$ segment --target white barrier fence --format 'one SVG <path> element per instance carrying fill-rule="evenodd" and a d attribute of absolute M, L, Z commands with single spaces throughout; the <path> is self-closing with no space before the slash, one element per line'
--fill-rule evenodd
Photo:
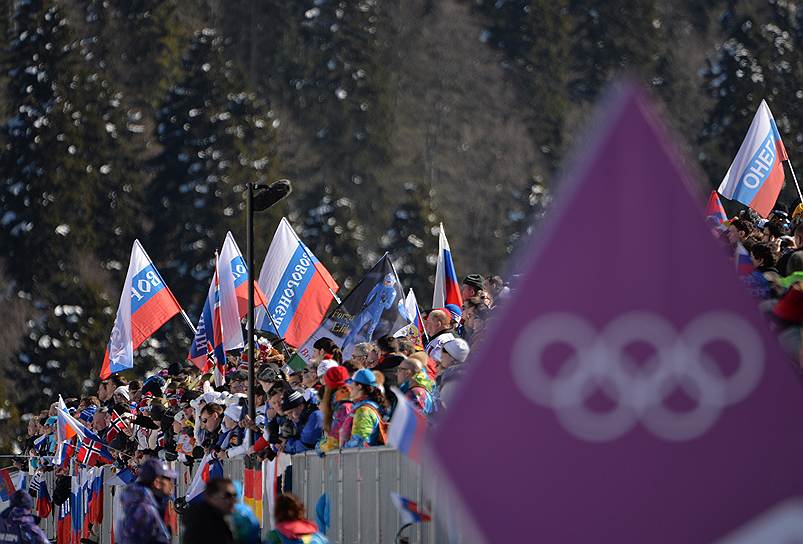
<path fill-rule="evenodd" d="M 438 479 L 394 449 L 386 447 L 346 450 L 319 457 L 313 452 L 292 456 L 292 491 L 305 502 L 308 517 L 314 520 L 316 505 L 323 494 L 327 495 L 330 511 L 330 525 L 326 533 L 331 543 L 380 544 L 393 543 L 401 526 L 400 515 L 391 500 L 391 492 L 397 493 L 417 503 L 419 507 L 433 516 L 433 522 L 415 525 L 404 530 L 404 534 L 411 543 L 431 544 L 451 541 L 447 530 L 449 514 L 439 515 L 438 505 L 447 503 L 437 495 L 442 492 L 438 485 Z M 260 484 L 262 488 L 261 518 L 264 536 L 271 528 L 271 515 L 275 477 L 287 463 L 276 464 L 263 460 Z M 115 473 L 109 466 L 103 470 L 104 479 L 102 524 L 98 532 L 101 544 L 112 544 L 112 525 L 116 515 L 114 497 L 122 488 L 106 484 Z M 175 463 L 177 474 L 176 497 L 184 497 L 197 465 L 191 470 L 183 464 Z M 245 480 L 245 461 L 241 458 L 223 461 L 224 476 L 241 482 Z M 58 508 L 54 505 L 53 512 L 41 525 L 50 539 L 56 539 Z M 44 475 L 51 497 L 55 489 L 55 475 L 51 472 Z M 180 516 L 179 529 L 173 540 L 180 543 Z"/>
<path fill-rule="evenodd" d="M 301 498 L 307 507 L 308 515 L 312 516 L 316 503 L 324 492 L 328 496 L 330 504 L 331 524 L 326 534 L 332 543 L 394 543 L 401 524 L 399 512 L 390 500 L 392 491 L 417 503 L 419 507 L 433 516 L 433 522 L 414 525 L 403 532 L 412 544 L 448 543 L 446 516 L 440 516 L 438 506 L 445 504 L 437 494 L 442 492 L 434 475 L 394 449 L 387 447 L 376 447 L 366 449 L 349 449 L 320 458 L 313 451 L 293 456 L 293 492 Z"/>

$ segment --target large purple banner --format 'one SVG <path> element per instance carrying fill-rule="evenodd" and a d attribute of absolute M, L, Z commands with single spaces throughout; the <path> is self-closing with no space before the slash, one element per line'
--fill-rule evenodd
<path fill-rule="evenodd" d="M 750 542 L 753 535 L 782 535 L 801 527 L 803 484 L 803 390 L 795 372 L 735 274 L 734 265 L 705 223 L 701 198 L 692 187 L 642 94 L 627 87 L 609 104 L 604 126 L 573 176 L 562 184 L 551 215 L 523 258 L 516 293 L 499 313 L 481 349 L 472 356 L 471 367 L 460 393 L 434 434 L 434 453 L 489 542 L 634 543 Z M 760 536 L 762 542 L 782 541 Z"/>

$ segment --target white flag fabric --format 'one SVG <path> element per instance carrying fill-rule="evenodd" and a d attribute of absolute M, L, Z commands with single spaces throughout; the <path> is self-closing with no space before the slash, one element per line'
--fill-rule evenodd
<path fill-rule="evenodd" d="M 256 328 L 275 334 L 292 346 L 301 346 L 322 322 L 338 288 L 337 284 L 323 265 L 299 238 L 286 218 L 282 218 L 263 263 L 259 277 L 259 287 L 264 291 L 270 316 L 261 306 L 257 311 L 255 319 Z"/>
<path fill-rule="evenodd" d="M 747 134 L 738 152 L 717 191 L 725 197 L 739 202 L 756 210 L 760 215 L 767 217 L 773 208 L 784 181 L 782 161 L 789 160 L 774 119 L 766 101 L 762 100 L 750 126 Z"/>
<path fill-rule="evenodd" d="M 439 246 L 436 269 L 432 308 L 443 308 L 448 304 L 453 304 L 460 308 L 462 307 L 462 301 L 459 284 L 448 241 L 445 234 L 443 225 L 441 222 L 439 236 Z"/>
<path fill-rule="evenodd" d="M 246 290 L 248 274 L 240 251 L 231 232 L 227 232 L 226 238 L 218 260 L 219 287 L 221 320 L 225 351 L 241 348 L 245 345 L 244 341 L 237 296 L 237 285 L 244 285 Z"/>

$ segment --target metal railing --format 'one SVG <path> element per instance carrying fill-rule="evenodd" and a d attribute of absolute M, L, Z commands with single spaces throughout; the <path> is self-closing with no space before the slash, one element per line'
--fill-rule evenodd
<path fill-rule="evenodd" d="M 350 449 L 320 457 L 311 452 L 293 456 L 293 492 L 303 500 L 311 517 L 314 513 L 316 503 L 324 492 L 330 501 L 331 524 L 326 534 L 330 541 L 336 543 L 393 543 L 401 526 L 400 514 L 391 501 L 391 492 L 395 492 L 413 501 L 433 516 L 433 522 L 414 525 L 403 531 L 410 542 L 423 544 L 449 542 L 445 523 L 440 523 L 438 512 L 438 478 L 391 447 L 386 446 L 361 449 Z"/>
<path fill-rule="evenodd" d="M 292 491 L 304 501 L 309 519 L 315 519 L 316 504 L 325 492 L 330 508 L 330 525 L 326 533 L 330 542 L 348 544 L 378 544 L 393 543 L 401 526 L 401 518 L 391 499 L 391 492 L 397 493 L 415 502 L 433 516 L 433 522 L 414 525 L 403 531 L 410 543 L 430 544 L 449 541 L 446 520 L 450 514 L 440 515 L 438 507 L 445 502 L 440 500 L 438 480 L 431 472 L 388 446 L 339 451 L 319 458 L 313 451 L 292 456 Z M 115 517 L 115 497 L 122 488 L 104 484 L 103 518 L 99 533 L 101 544 L 111 544 L 112 527 Z M 271 529 L 271 517 L 274 464 L 263 460 L 262 469 L 262 518 L 263 536 Z M 197 465 L 191 470 L 183 464 L 177 463 L 176 497 L 185 496 Z M 223 461 L 224 476 L 243 482 L 245 470 L 244 458 Z M 57 521 L 57 507 L 41 524 L 49 539 L 56 539 Z M 50 491 L 55 490 L 55 476 L 51 471 L 44 476 Z M 104 471 L 104 482 L 108 482 L 114 473 L 108 466 Z M 176 543 L 180 542 L 181 530 L 179 517 L 179 530 L 172 540 Z"/>

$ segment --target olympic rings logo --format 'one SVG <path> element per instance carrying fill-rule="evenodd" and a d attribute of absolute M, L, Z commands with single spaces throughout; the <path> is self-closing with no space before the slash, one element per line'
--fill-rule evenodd
<path fill-rule="evenodd" d="M 627 313 L 610 322 L 599 334 L 586 319 L 567 313 L 553 313 L 536 319 L 523 329 L 513 345 L 511 368 L 514 381 L 524 396 L 538 405 L 553 409 L 565 430 L 581 439 L 594 442 L 605 442 L 617 439 L 640 423 L 654 435 L 668 441 L 686 441 L 701 436 L 714 425 L 724 408 L 746 399 L 758 385 L 763 374 L 765 355 L 762 339 L 749 323 L 737 315 L 721 311 L 712 311 L 694 318 L 679 335 L 672 324 L 657 314 L 642 312 Z M 732 346 L 738 355 L 738 367 L 727 376 L 703 348 L 714 342 L 722 342 Z M 570 348 L 572 353 L 555 374 L 544 369 L 543 355 L 547 348 L 560 345 Z M 694 408 L 675 412 L 665 402 L 679 388 L 694 401 Z M 647 343 L 655 352 L 640 365 L 626 351 L 627 346 Z M 589 399 L 600 391 L 615 404 L 611 409 L 603 412 L 594 411 L 587 406 Z"/>

